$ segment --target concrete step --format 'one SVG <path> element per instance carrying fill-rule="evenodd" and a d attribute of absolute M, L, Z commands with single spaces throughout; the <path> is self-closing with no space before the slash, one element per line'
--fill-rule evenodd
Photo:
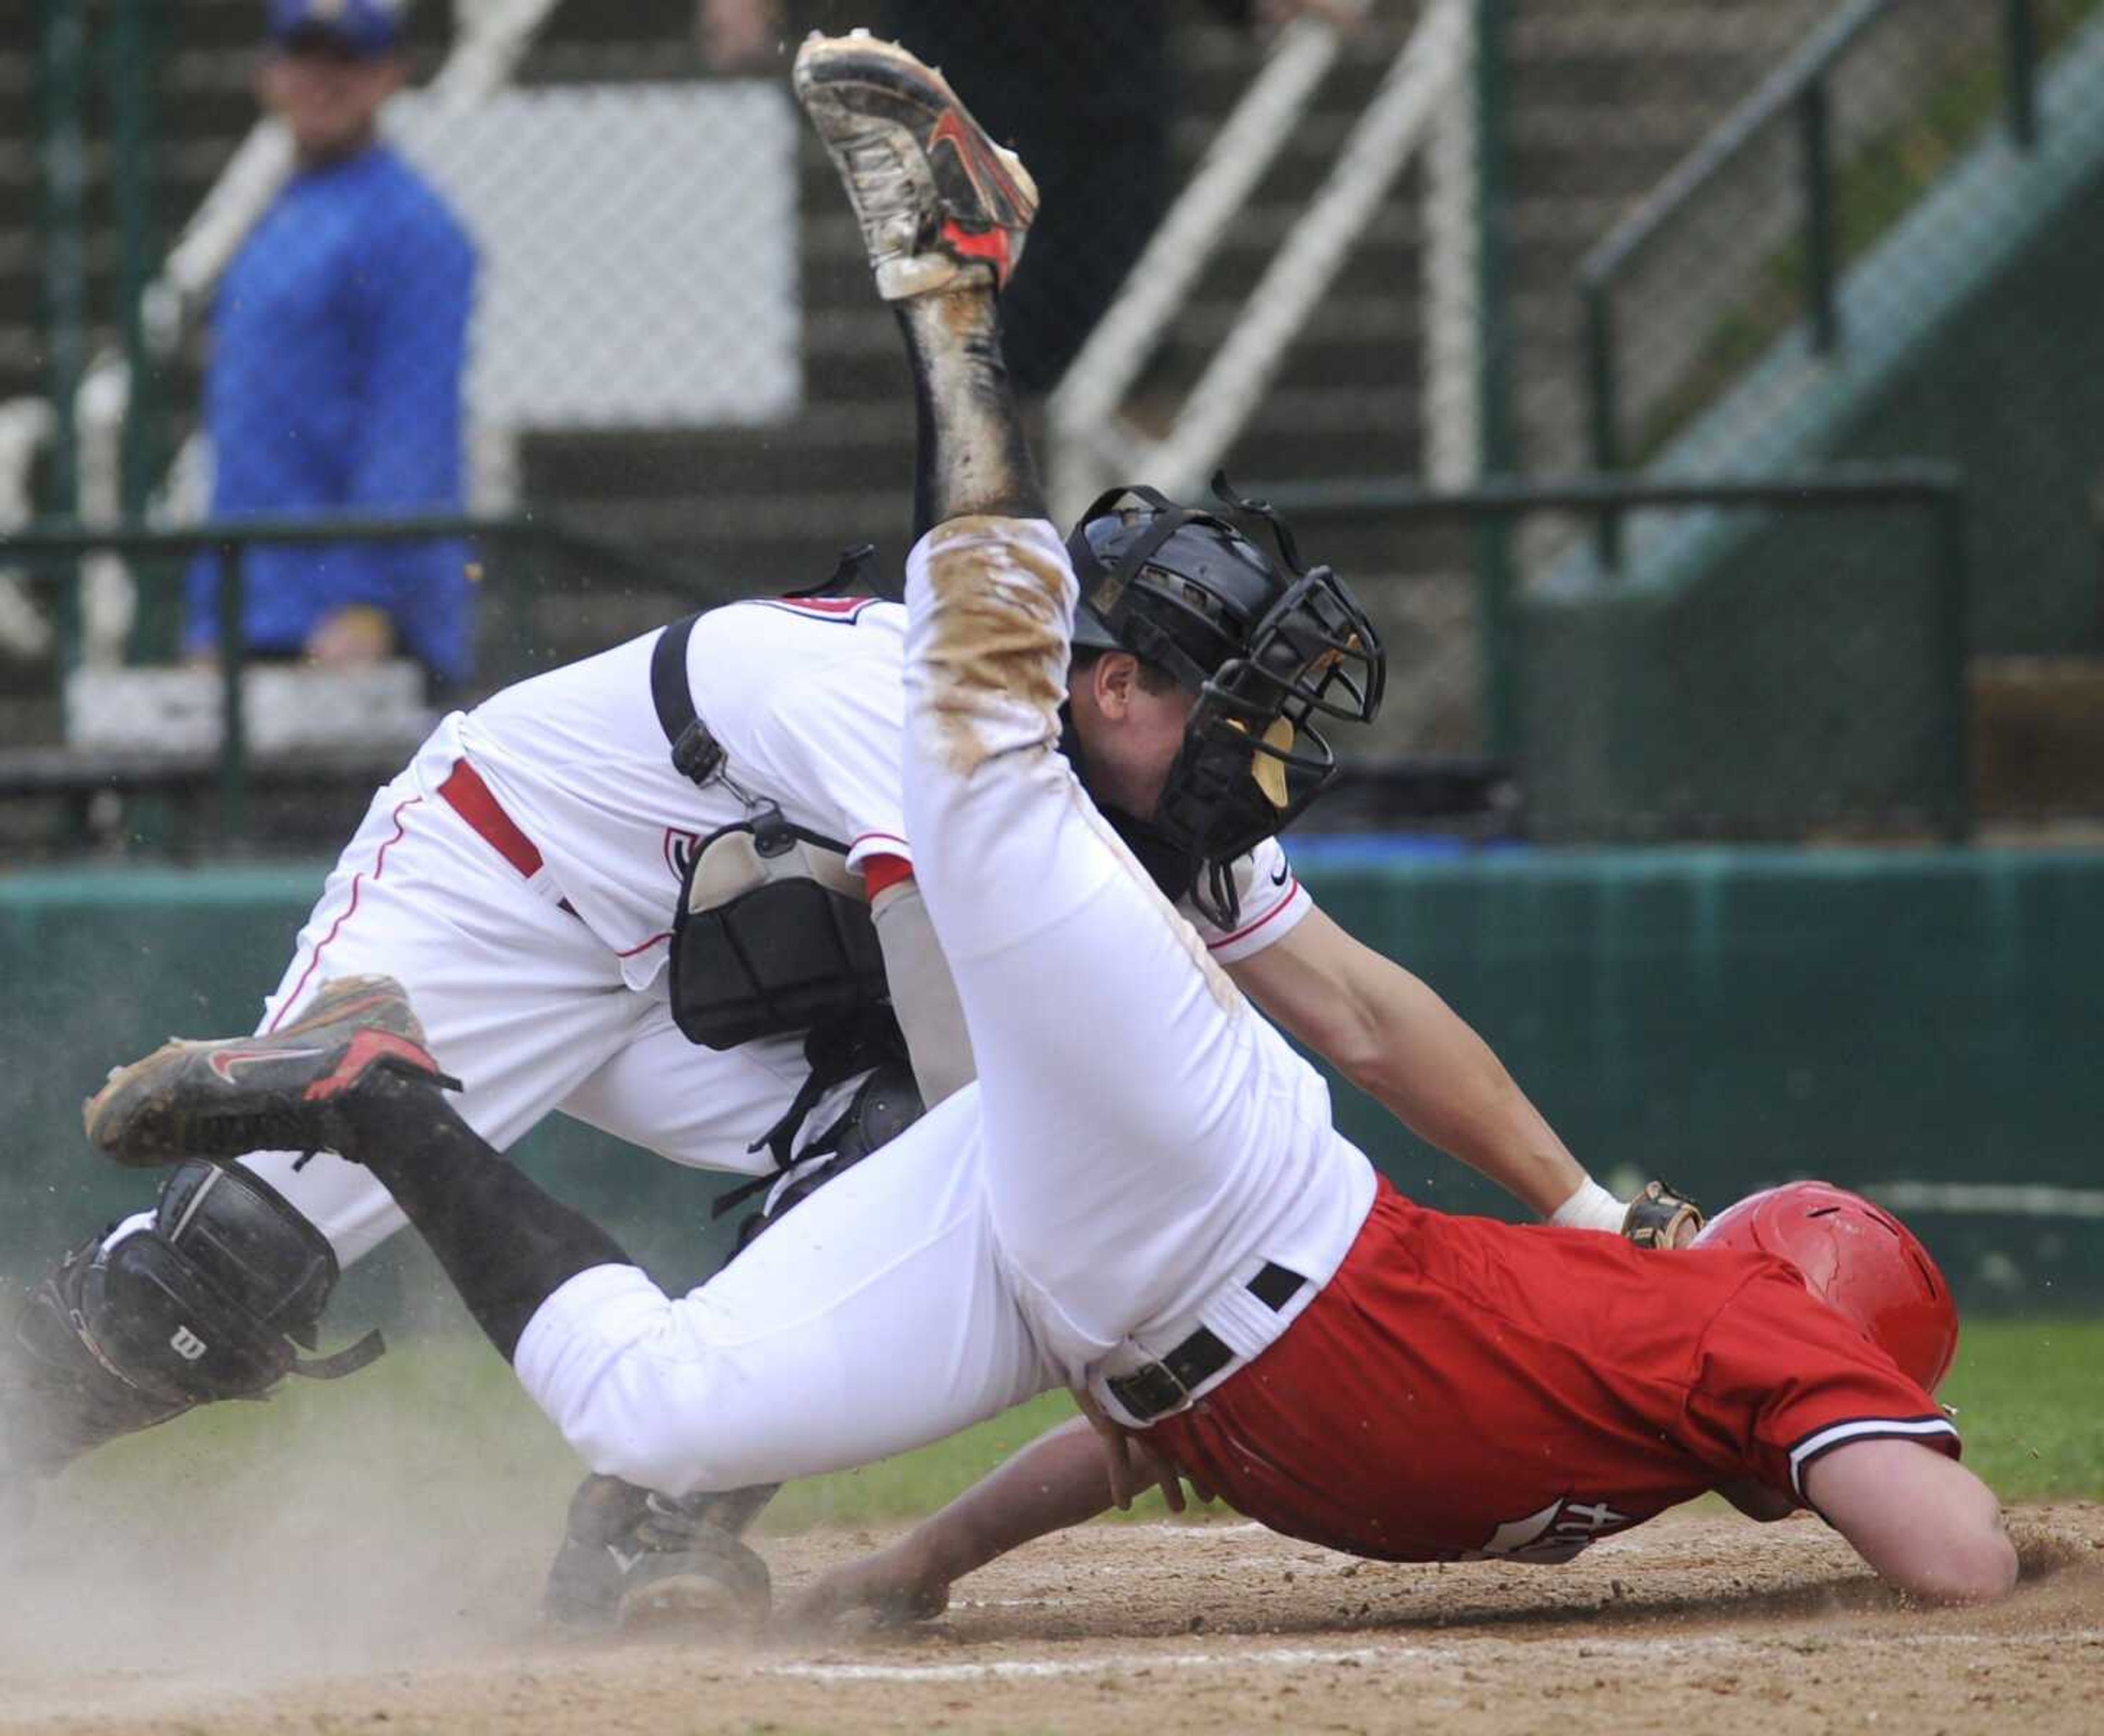
<path fill-rule="evenodd" d="M 1832 10 L 1829 0 L 1547 0 L 1547 3 L 1525 3 L 1513 8 L 1509 47 L 1517 65 L 1584 65 L 1601 56 L 1649 63 L 1652 56 L 1676 55 L 1759 59 L 1793 47 Z"/>
<path fill-rule="evenodd" d="M 1976 802 L 1981 816 L 1996 820 L 2104 816 L 2104 657 L 1996 657 L 1975 659 L 1970 671 Z"/>
<path fill-rule="evenodd" d="M 1372 379 L 1413 380 L 1422 364 L 1417 302 L 1406 284 L 1384 286 L 1371 293 L 1336 291 L 1323 301 L 1315 323 L 1293 344 L 1284 372 L 1287 384 L 1304 388 L 1355 389 Z M 806 326 L 804 359 L 811 394 L 827 403 L 899 406 L 910 384 L 896 327 L 889 314 L 867 303 L 861 310 L 843 310 L 814 318 Z M 1154 365 L 1161 373 L 1178 380 L 1194 380 L 1242 314 L 1241 297 L 1197 300 L 1179 317 Z"/>
<path fill-rule="evenodd" d="M 662 514 L 692 514 L 706 526 L 691 533 L 709 538 L 751 523 L 773 527 L 807 492 L 911 488 L 913 433 L 910 398 L 902 367 L 890 394 L 863 403 L 816 402 L 793 421 L 772 428 L 533 437 L 528 441 L 526 497 L 554 505 L 648 514 L 652 535 L 671 535 Z M 1414 383 L 1406 377 L 1385 381 L 1363 374 L 1350 384 L 1311 387 L 1290 372 L 1286 382 L 1273 389 L 1231 453 L 1237 467 L 1282 477 L 1394 473 L 1415 452 L 1418 431 Z"/>

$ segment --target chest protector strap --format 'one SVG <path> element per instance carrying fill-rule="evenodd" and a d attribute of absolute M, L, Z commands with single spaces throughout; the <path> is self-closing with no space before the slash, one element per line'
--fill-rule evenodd
<path fill-rule="evenodd" d="M 701 722 L 693 702 L 687 657 L 688 645 L 699 615 L 697 612 L 665 627 L 653 648 L 650 675 L 653 706 L 671 748 L 674 768 L 698 785 L 706 783 L 723 767 L 724 752 Z"/>
<path fill-rule="evenodd" d="M 791 824 L 772 803 L 756 803 L 747 819 L 715 830 L 696 846 L 683 877 L 670 951 L 671 1008 L 677 1026 L 692 1042 L 722 1051 L 764 1036 L 797 1033 L 864 1015 L 888 995 L 881 952 L 860 877 L 849 868 L 842 845 Z M 666 627 L 653 651 L 652 697 L 676 769 L 698 786 L 723 772 L 725 756 L 693 706 L 685 653 L 696 617 Z"/>

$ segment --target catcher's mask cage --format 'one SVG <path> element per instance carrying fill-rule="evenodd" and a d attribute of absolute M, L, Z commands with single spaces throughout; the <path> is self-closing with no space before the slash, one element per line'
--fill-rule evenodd
<path fill-rule="evenodd" d="M 1239 916 L 1233 861 L 1296 819 L 1340 774 L 1335 752 L 1313 722 L 1317 714 L 1366 723 L 1377 715 L 1384 688 L 1385 657 L 1376 630 L 1331 567 L 1303 568 L 1291 531 L 1267 504 L 1241 499 L 1217 472 L 1212 490 L 1224 506 L 1261 518 L 1271 527 L 1285 571 L 1225 518 L 1179 505 L 1143 485 L 1109 490 L 1093 503 L 1068 541 L 1081 593 L 1072 639 L 1076 647 L 1126 651 L 1167 672 L 1197 695 L 1151 827 L 1191 862 L 1191 897 L 1211 921 L 1232 928 Z"/>
<path fill-rule="evenodd" d="M 1858 1195 L 1822 1181 L 1802 1181 L 1756 1192 L 1716 1216 L 1698 1235 L 1693 1246 L 1764 1252 L 1781 1257 L 1796 1268 L 1808 1289 L 1854 1324 L 1926 1391 L 1933 1395 L 1955 1356 L 1959 1320 L 1947 1284 L 1928 1251 L 1897 1217 Z"/>

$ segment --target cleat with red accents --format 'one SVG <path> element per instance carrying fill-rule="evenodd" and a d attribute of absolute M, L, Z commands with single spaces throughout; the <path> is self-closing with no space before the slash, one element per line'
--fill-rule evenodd
<path fill-rule="evenodd" d="M 230 1159 L 258 1150 L 340 1150 L 348 1131 L 342 1115 L 367 1081 L 383 1073 L 409 1077 L 457 1091 L 460 1084 L 439 1068 L 401 985 L 386 977 L 352 977 L 327 982 L 295 1022 L 267 1035 L 203 1041 L 175 1039 L 139 1062 L 113 1070 L 106 1084 L 84 1105 L 83 1119 L 90 1141 L 113 1160 L 128 1167 L 153 1167 L 190 1158 Z"/>
<path fill-rule="evenodd" d="M 895 301 L 978 283 L 1004 287 L 1019 261 L 1038 204 L 1035 184 L 1016 154 L 994 144 L 937 71 L 926 67 L 906 49 L 858 30 L 840 38 L 812 35 L 798 52 L 792 76 L 796 93 L 839 171 L 863 232 L 879 293 Z"/>

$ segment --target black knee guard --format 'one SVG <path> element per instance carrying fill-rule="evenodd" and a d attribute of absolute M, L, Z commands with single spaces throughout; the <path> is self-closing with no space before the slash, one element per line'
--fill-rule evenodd
<path fill-rule="evenodd" d="M 191 1161 L 173 1169 L 163 1187 L 152 1221 L 109 1245 L 101 1235 L 72 1252 L 23 1300 L 0 1341 L 0 1464 L 44 1476 L 105 1441 L 167 1420 L 203 1401 L 261 1397 L 289 1373 L 332 1378 L 366 1365 L 382 1348 L 376 1333 L 336 1357 L 303 1362 L 297 1349 L 314 1347 L 320 1315 L 338 1279 L 337 1261 L 325 1240 L 267 1184 L 246 1170 Z"/>
<path fill-rule="evenodd" d="M 800 1164 L 809 1164 L 741 1223 L 736 1246 L 739 1252 L 789 1210 L 824 1184 L 896 1137 L 925 1112 L 911 1066 L 903 1062 L 888 1062 L 873 1069 L 840 1118 L 800 1155 Z"/>

